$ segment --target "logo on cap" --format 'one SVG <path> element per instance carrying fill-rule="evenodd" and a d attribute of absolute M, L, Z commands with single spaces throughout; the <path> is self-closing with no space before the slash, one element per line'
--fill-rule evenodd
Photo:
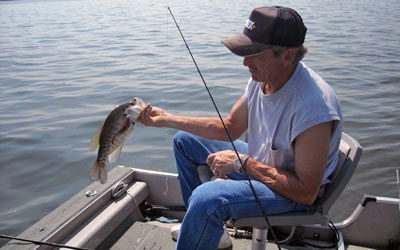
<path fill-rule="evenodd" d="M 252 21 L 248 19 L 247 20 L 245 25 L 247 29 L 251 30 L 255 29 L 256 25 L 255 27 L 255 22 Z"/>

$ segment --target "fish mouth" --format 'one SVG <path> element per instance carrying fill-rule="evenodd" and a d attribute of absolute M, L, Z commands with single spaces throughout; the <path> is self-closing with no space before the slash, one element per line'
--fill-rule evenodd
<path fill-rule="evenodd" d="M 131 104 L 129 105 L 136 105 L 137 101 L 137 100 L 136 96 L 135 98 L 131 99 L 129 103 Z"/>
<path fill-rule="evenodd" d="M 138 107 L 143 108 L 145 105 L 144 101 L 140 98 L 138 97 L 134 97 L 134 98 L 129 101 L 131 102 L 129 102 L 131 106 L 137 105 Z"/>
<path fill-rule="evenodd" d="M 132 99 L 131 99 L 129 103 L 129 106 L 124 110 L 124 114 L 125 118 L 129 119 L 132 121 L 136 120 L 139 116 L 143 107 L 145 106 L 145 104 L 140 98 L 136 97 Z"/>

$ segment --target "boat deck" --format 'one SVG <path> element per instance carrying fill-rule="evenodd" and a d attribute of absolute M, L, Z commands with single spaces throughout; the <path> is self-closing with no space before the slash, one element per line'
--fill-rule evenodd
<path fill-rule="evenodd" d="M 167 224 L 154 221 L 145 223 L 141 222 L 135 222 L 121 237 L 114 245 L 109 248 L 107 246 L 101 247 L 102 249 L 119 250 L 126 250 L 127 248 L 132 249 L 141 250 L 156 249 L 160 249 L 171 250 L 176 248 L 176 242 L 172 238 L 170 232 L 170 228 L 175 225 L 177 225 L 173 223 Z M 251 240 L 245 239 L 232 239 L 233 245 L 231 248 L 227 248 L 227 250 L 248 250 L 251 244 Z M 277 249 L 276 244 L 270 244 L 267 249 Z M 282 249 L 290 249 L 288 248 L 282 247 Z"/>
<path fill-rule="evenodd" d="M 169 229 L 177 223 L 162 223 L 157 221 L 145 222 L 128 222 L 127 220 L 125 228 L 120 228 L 123 232 L 118 235 L 111 236 L 112 239 L 109 238 L 96 248 L 98 250 L 108 249 L 113 250 L 124 250 L 128 249 L 143 250 L 155 249 L 159 250 L 163 249 L 168 250 L 176 249 L 176 243 L 172 238 Z M 251 246 L 251 239 L 237 239 L 231 237 L 233 244 L 232 248 L 228 248 L 225 250 L 248 250 Z M 318 248 L 292 247 L 281 245 L 281 249 L 318 249 Z M 267 245 L 267 250 L 274 250 L 279 248 L 273 243 L 272 243 Z M 347 248 L 350 249 L 357 249 L 355 248 Z"/>
<path fill-rule="evenodd" d="M 171 227 L 178 224 L 176 223 L 162 223 L 157 221 L 141 222 L 128 218 L 120 227 L 99 246 L 95 250 L 124 250 L 128 249 L 143 250 L 171 250 L 176 248 L 176 243 L 172 238 L 170 232 Z M 251 239 L 239 239 L 232 237 L 231 238 L 233 245 L 232 247 L 225 249 L 228 250 L 247 250 L 251 249 Z M 337 249 L 339 248 L 318 248 L 309 246 L 305 247 L 281 245 L 281 249 L 288 250 L 306 250 Z M 371 250 L 374 248 L 368 248 L 352 245 L 343 245 L 339 249 L 348 250 Z M 267 246 L 266 250 L 274 250 L 278 249 L 275 243 L 271 242 Z M 326 242 L 322 242 L 315 241 L 316 246 L 326 244 Z M 229 232 L 232 229 L 228 229 Z"/>

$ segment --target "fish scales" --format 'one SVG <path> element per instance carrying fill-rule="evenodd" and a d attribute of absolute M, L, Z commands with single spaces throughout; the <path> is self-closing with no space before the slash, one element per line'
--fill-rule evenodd
<path fill-rule="evenodd" d="M 125 138 L 130 135 L 123 133 L 129 130 L 130 127 L 132 131 L 134 126 L 130 123 L 124 124 L 127 119 L 123 115 L 124 111 L 129 105 L 129 103 L 126 103 L 113 110 L 107 118 L 104 123 L 103 129 L 100 136 L 100 144 L 99 148 L 97 162 L 105 162 L 107 159 L 110 153 L 114 151 L 124 142 Z M 120 132 L 117 134 L 118 130 Z"/>

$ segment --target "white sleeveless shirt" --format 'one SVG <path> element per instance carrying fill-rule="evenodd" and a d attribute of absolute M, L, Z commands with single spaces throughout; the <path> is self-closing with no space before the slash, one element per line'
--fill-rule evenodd
<path fill-rule="evenodd" d="M 309 128 L 318 124 L 330 121 L 335 121 L 335 129 L 331 139 L 328 164 L 324 176 L 322 184 L 329 183 L 328 177 L 335 169 L 338 159 L 338 150 L 342 132 L 342 115 L 339 102 L 332 88 L 317 74 L 305 65 L 304 63 L 300 62 L 292 76 L 279 91 L 269 95 L 263 93 L 263 83 L 254 81 L 250 77 L 245 93 L 245 99 L 248 105 L 248 139 L 249 155 L 254 159 L 260 162 L 276 168 L 287 170 L 293 173 L 295 172 L 294 147 L 293 143 L 297 136 Z"/>

